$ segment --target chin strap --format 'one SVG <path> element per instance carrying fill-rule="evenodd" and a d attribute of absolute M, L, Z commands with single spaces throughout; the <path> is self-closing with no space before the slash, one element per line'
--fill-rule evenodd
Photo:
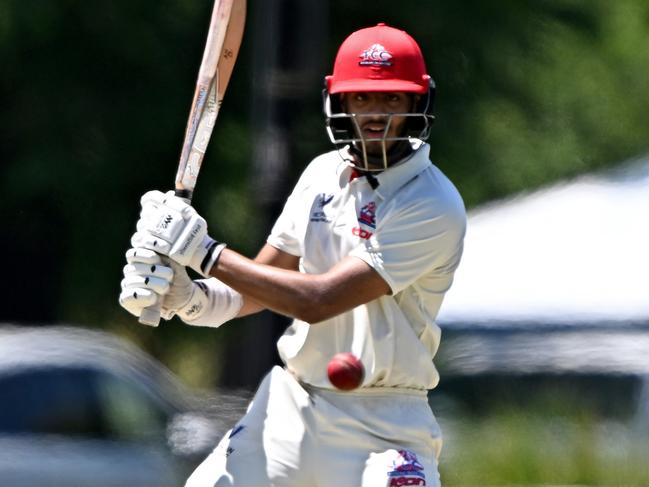
<path fill-rule="evenodd" d="M 375 176 L 371 173 L 367 173 L 366 176 L 368 182 L 373 190 L 376 190 L 379 186 L 379 182 Z"/>
<path fill-rule="evenodd" d="M 365 177 L 373 190 L 379 187 L 380 184 L 377 178 L 373 174 L 369 172 L 363 171 L 353 166 L 350 176 L 350 181 L 351 181 L 359 177 Z"/>

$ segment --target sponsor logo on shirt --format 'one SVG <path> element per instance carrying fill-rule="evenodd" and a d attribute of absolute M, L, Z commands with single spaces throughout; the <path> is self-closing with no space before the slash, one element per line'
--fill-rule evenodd
<path fill-rule="evenodd" d="M 310 219 L 311 222 L 324 222 L 328 223 L 332 221 L 330 217 L 328 217 L 325 211 L 325 207 L 333 200 L 334 196 L 333 194 L 329 194 L 321 193 L 316 198 L 315 207 L 312 212 Z"/>
<path fill-rule="evenodd" d="M 419 462 L 415 453 L 405 450 L 400 450 L 398 453 L 399 455 L 392 465 L 392 471 L 388 472 L 390 480 L 389 487 L 411 486 L 426 486 L 425 474 L 423 465 Z"/>
<path fill-rule="evenodd" d="M 426 481 L 422 478 L 406 476 L 401 476 L 399 477 L 395 477 L 390 479 L 389 487 L 413 486 L 426 486 Z"/>
<path fill-rule="evenodd" d="M 361 208 L 358 218 L 359 226 L 352 229 L 352 234 L 363 239 L 369 239 L 373 234 L 373 232 L 363 227 L 367 227 L 373 230 L 376 228 L 376 217 L 375 219 L 376 206 L 375 202 L 371 202 Z"/>

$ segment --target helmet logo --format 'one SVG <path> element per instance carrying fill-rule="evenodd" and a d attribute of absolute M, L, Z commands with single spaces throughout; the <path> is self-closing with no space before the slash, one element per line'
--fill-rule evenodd
<path fill-rule="evenodd" d="M 372 45 L 360 54 L 361 61 L 359 61 L 359 65 L 364 66 L 391 66 L 392 62 L 391 60 L 393 56 L 380 44 L 377 43 Z"/>

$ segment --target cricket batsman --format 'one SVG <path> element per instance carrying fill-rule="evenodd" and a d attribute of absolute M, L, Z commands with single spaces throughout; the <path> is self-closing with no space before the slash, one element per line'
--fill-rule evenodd
<path fill-rule="evenodd" d="M 160 301 L 166 320 L 177 314 L 188 325 L 218 327 L 231 319 L 268 309 L 294 318 L 277 345 L 284 367 L 274 367 L 262 381 L 246 413 L 186 482 L 188 487 L 225 486 L 252 487 L 346 487 L 439 486 L 438 460 L 442 443 L 440 428 L 427 402 L 427 393 L 440 380 L 433 361 L 441 337 L 435 319 L 459 263 L 466 224 L 465 208 L 457 189 L 429 159 L 430 146 L 426 143 L 433 120 L 434 85 L 417 42 L 404 31 L 380 24 L 354 32 L 341 44 L 323 94 L 327 133 L 336 149 L 315 158 L 305 168 L 259 254 L 251 261 L 217 240 L 218 228 L 210 228 L 196 210 L 172 194 L 152 190 L 141 198 L 141 215 L 128 252 L 120 304 L 137 317 L 143 309 Z M 343 351 L 358 358 L 365 372 L 354 390 L 336 389 L 327 373 L 330 359 Z M 203 277 L 192 281 L 185 269 L 190 268 Z"/>

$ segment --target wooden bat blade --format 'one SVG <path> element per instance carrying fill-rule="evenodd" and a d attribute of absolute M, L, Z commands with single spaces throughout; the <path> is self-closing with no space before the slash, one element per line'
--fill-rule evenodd
<path fill-rule="evenodd" d="M 217 95 L 219 102 L 219 108 L 230 80 L 237 57 L 239 52 L 245 26 L 246 8 L 246 0 L 234 0 L 231 12 L 230 21 L 227 27 L 226 34 L 217 67 L 217 76 L 218 82 Z"/>
<path fill-rule="evenodd" d="M 246 10 L 246 0 L 215 0 L 209 30 L 190 111 L 176 177 L 175 188 L 177 195 L 191 201 L 192 196 L 205 152 L 239 51 L 244 29 Z M 157 326 L 160 319 L 161 303 L 157 304 L 144 309 L 140 316 L 140 323 Z"/>
<path fill-rule="evenodd" d="M 178 168 L 175 187 L 178 195 L 190 200 L 195 186 L 205 152 L 239 51 L 245 24 L 246 0 L 217 0 L 213 11 L 208 41 L 201 65 Z"/>

